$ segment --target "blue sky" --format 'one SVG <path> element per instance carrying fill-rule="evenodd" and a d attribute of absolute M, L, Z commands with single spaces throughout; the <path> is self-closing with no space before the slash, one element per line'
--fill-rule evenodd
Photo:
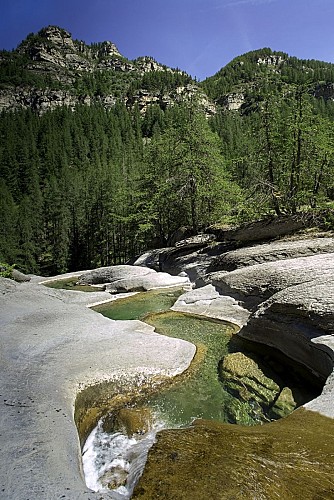
<path fill-rule="evenodd" d="M 37 31 L 50 24 L 59 25 L 72 33 L 73 38 L 83 40 L 87 43 L 109 40 L 115 43 L 122 54 L 130 59 L 149 54 L 160 62 L 172 67 L 178 67 L 201 80 L 213 74 L 235 57 L 251 50 L 266 47 L 286 52 L 290 55 L 307 59 L 318 59 L 334 63 L 334 0 L 328 0 L 0 0 L 0 49 L 12 50 L 28 33 Z"/>

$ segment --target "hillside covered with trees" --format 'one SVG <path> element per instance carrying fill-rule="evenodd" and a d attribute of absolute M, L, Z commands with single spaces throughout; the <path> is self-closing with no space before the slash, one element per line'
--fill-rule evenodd
<path fill-rule="evenodd" d="M 332 207 L 334 198 L 333 160 L 334 156 L 334 65 L 317 61 L 304 61 L 265 49 L 239 56 L 207 81 L 198 83 L 179 69 L 170 69 L 147 57 L 132 61 L 125 59 L 110 42 L 88 46 L 79 41 L 73 41 L 67 32 L 56 27 L 50 27 L 30 36 L 13 52 L 2 52 L 0 56 L 0 137 L 0 261 L 15 264 L 23 270 L 46 275 L 124 262 L 145 249 L 166 245 L 173 232 L 181 226 L 189 226 L 195 232 L 213 225 L 251 220 L 269 214 L 283 214 Z"/>

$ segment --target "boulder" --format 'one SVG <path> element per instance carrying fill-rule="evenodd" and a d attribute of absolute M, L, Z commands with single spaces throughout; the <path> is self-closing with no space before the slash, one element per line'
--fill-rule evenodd
<path fill-rule="evenodd" d="M 126 434 L 130 437 L 134 434 L 143 434 L 151 430 L 153 422 L 153 416 L 151 410 L 148 408 L 123 408 L 118 412 L 117 419 L 120 426 L 125 428 Z"/>
<path fill-rule="evenodd" d="M 189 285 L 190 283 L 187 277 L 172 276 L 166 273 L 158 272 L 152 269 L 139 266 L 122 265 L 118 266 L 113 266 L 95 269 L 86 273 L 80 277 L 77 284 L 96 284 L 107 283 L 105 288 L 108 293 L 116 293 L 140 291 L 145 291 L 158 288 Z"/>
<path fill-rule="evenodd" d="M 31 280 L 31 277 L 21 272 L 16 269 L 13 269 L 12 272 L 12 277 L 15 281 L 20 282 L 26 282 Z"/>
<path fill-rule="evenodd" d="M 325 253 L 325 254 L 282 260 L 249 266 L 228 273 L 224 271 L 219 271 L 206 275 L 206 281 L 211 283 L 218 289 L 221 294 L 230 296 L 242 302 L 243 306 L 250 310 L 255 311 L 259 304 L 278 292 L 296 285 L 304 284 L 306 288 L 310 282 L 314 282 L 323 278 L 334 279 L 334 253 Z"/>
<path fill-rule="evenodd" d="M 120 279 L 132 278 L 135 276 L 143 276 L 153 274 L 153 272 L 151 269 L 143 267 L 136 267 L 129 265 L 119 265 L 117 266 L 111 266 L 98 268 L 90 271 L 86 272 L 80 276 L 77 283 L 80 285 L 87 285 L 98 284 L 111 283 Z"/>
<path fill-rule="evenodd" d="M 161 249 L 157 249 L 148 251 L 138 257 L 135 258 L 128 263 L 135 266 L 141 266 L 150 268 L 155 270 L 156 271 L 161 271 L 160 262 L 160 255 L 169 250 L 171 250 L 167 248 L 163 248 Z"/>
<path fill-rule="evenodd" d="M 284 387 L 275 402 L 272 406 L 268 414 L 271 419 L 275 419 L 282 418 L 290 414 L 297 406 L 294 395 L 290 387 Z"/>
<path fill-rule="evenodd" d="M 292 359 L 305 366 L 326 385 L 321 396 L 316 399 L 317 403 L 309 404 L 314 408 L 318 407 L 324 415 L 334 417 L 333 393 L 334 389 L 334 378 L 332 373 L 334 361 L 334 281 L 332 275 L 328 276 L 324 275 L 315 280 L 289 287 L 275 294 L 268 300 L 260 305 L 258 309 L 251 317 L 246 325 L 237 334 L 243 338 L 274 347 L 278 349 Z M 307 276 L 309 272 L 305 267 L 304 271 Z"/>
<path fill-rule="evenodd" d="M 182 312 L 204 316 L 230 322 L 240 327 L 245 324 L 250 315 L 250 312 L 244 308 L 232 297 L 220 295 L 218 291 L 213 285 L 209 284 L 209 285 L 189 291 L 179 297 L 171 309 L 175 311 Z"/>
<path fill-rule="evenodd" d="M 240 414 L 247 413 L 256 421 L 263 422 L 282 417 L 288 415 L 296 408 L 297 404 L 290 389 L 286 387 L 281 389 L 282 381 L 276 381 L 277 377 L 269 368 L 264 366 L 256 356 L 251 357 L 239 352 L 226 355 L 219 365 L 219 376 L 225 390 L 239 399 L 234 405 L 229 405 L 229 418 L 232 423 L 240 423 Z M 248 403 L 246 411 L 242 412 L 242 402 Z"/>
<path fill-rule="evenodd" d="M 176 276 L 172 276 L 166 273 L 159 272 L 159 273 L 154 272 L 148 275 L 131 277 L 118 280 L 106 285 L 106 290 L 110 293 L 117 293 L 137 291 L 146 291 L 158 288 L 173 287 L 190 285 L 188 277 Z"/>
<path fill-rule="evenodd" d="M 216 256 L 224 253 L 229 250 L 236 248 L 234 244 L 222 242 L 212 242 L 208 245 L 207 242 L 193 241 L 189 243 L 189 239 L 187 244 L 182 242 L 177 247 L 162 249 L 159 255 L 159 269 L 173 275 L 178 275 L 181 271 L 186 272 L 190 280 L 194 282 L 206 275 L 209 267 Z"/>
<path fill-rule="evenodd" d="M 121 465 L 117 465 L 119 466 L 114 467 L 110 470 L 108 470 L 98 479 L 104 488 L 108 488 L 111 490 L 118 488 L 125 485 L 127 480 L 128 475 L 128 471 L 126 471 Z"/>
<path fill-rule="evenodd" d="M 276 241 L 260 245 L 255 245 L 248 247 L 244 247 L 223 253 L 213 259 L 208 269 L 208 272 L 219 271 L 217 270 L 232 271 L 244 267 L 269 262 L 288 259 L 334 252 L 334 238 L 325 237 L 323 238 L 315 238 L 287 241 Z"/>

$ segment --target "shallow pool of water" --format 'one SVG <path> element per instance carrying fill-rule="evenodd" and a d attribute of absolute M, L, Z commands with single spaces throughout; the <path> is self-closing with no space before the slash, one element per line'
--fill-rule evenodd
<path fill-rule="evenodd" d="M 201 418 L 227 421 L 225 407 L 229 405 L 233 397 L 224 390 L 222 384 L 219 380 L 217 368 L 220 360 L 229 352 L 228 344 L 235 329 L 233 325 L 221 322 L 175 312 L 170 311 L 162 313 L 149 315 L 145 318 L 146 322 L 154 326 L 157 332 L 173 337 L 180 338 L 194 343 L 203 352 L 203 358 L 195 368 L 189 377 L 183 377 L 182 381 L 173 385 L 149 400 L 148 404 L 170 427 L 189 425 L 194 419 Z"/>
<path fill-rule="evenodd" d="M 231 422 L 229 410 L 233 407 L 236 417 L 233 423 L 251 426 L 268 421 L 265 415 L 259 414 L 250 401 L 242 401 L 225 390 L 218 373 L 219 362 L 229 353 L 236 349 L 231 340 L 236 329 L 234 325 L 217 320 L 175 312 L 169 310 L 183 290 L 177 289 L 146 292 L 95 307 L 94 310 L 112 319 L 141 319 L 154 327 L 158 333 L 186 340 L 197 346 L 197 353 L 194 361 L 187 372 L 175 378 L 169 386 L 140 404 L 151 412 L 153 424 L 147 432 L 128 436 L 118 428 L 113 428 L 111 434 L 107 432 L 102 418 L 87 441 L 84 450 L 84 470 L 95 490 L 112 488 L 120 498 L 130 498 L 134 486 L 144 467 L 147 453 L 154 440 L 156 431 L 163 429 L 172 429 L 189 426 L 194 420 L 203 419 L 220 422 Z"/>
<path fill-rule="evenodd" d="M 118 320 L 128 320 L 141 319 L 149 313 L 166 311 L 172 307 L 177 299 L 185 290 L 178 288 L 172 288 L 170 289 L 161 289 L 138 293 L 129 297 L 120 299 L 97 306 L 92 309 L 111 319 Z"/>
<path fill-rule="evenodd" d="M 61 289 L 75 291 L 92 292 L 103 291 L 103 287 L 87 285 L 77 285 L 78 277 L 67 278 L 65 279 L 60 279 L 52 281 L 47 281 L 42 284 L 47 287 L 57 289 Z"/>

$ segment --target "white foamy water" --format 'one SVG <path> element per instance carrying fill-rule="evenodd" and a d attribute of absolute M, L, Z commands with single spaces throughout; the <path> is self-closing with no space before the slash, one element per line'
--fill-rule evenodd
<path fill-rule="evenodd" d="M 148 452 L 155 440 L 156 433 L 166 426 L 161 422 L 156 423 L 153 429 L 144 434 L 135 434 L 130 437 L 119 432 L 112 433 L 108 433 L 103 430 L 103 422 L 102 418 L 88 437 L 84 446 L 82 456 L 83 468 L 87 487 L 94 491 L 111 490 L 107 485 L 112 485 L 112 491 L 116 494 L 114 498 L 122 500 L 130 498 L 134 488 L 142 473 L 146 462 Z"/>

